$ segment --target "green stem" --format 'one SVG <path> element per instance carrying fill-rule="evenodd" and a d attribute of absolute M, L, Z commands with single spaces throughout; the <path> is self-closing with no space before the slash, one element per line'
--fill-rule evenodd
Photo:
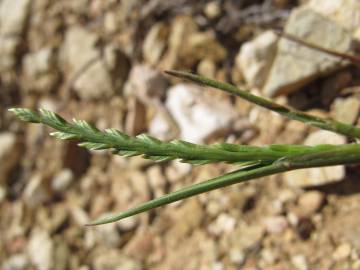
<path fill-rule="evenodd" d="M 360 144 L 353 144 L 351 145 L 344 145 L 334 150 L 334 149 L 317 153 L 306 154 L 293 157 L 283 158 L 269 165 L 262 166 L 256 165 L 243 169 L 239 170 L 184 188 L 174 192 L 141 204 L 124 212 L 106 217 L 87 224 L 88 226 L 105 224 L 113 222 L 162 206 L 200 194 L 213 190 L 253 179 L 287 171 L 304 168 L 327 166 L 345 164 L 360 163 Z"/>
<path fill-rule="evenodd" d="M 288 118 L 302 122 L 319 128 L 335 132 L 349 137 L 356 138 L 360 138 L 360 128 L 354 127 L 354 126 L 339 122 L 331 119 L 327 119 L 311 115 L 305 113 L 283 105 L 278 104 L 268 99 L 258 96 L 254 95 L 247 91 L 241 90 L 234 86 L 233 85 L 217 81 L 198 75 L 187 72 L 181 71 L 165 71 L 167 74 L 184 79 L 186 79 L 199 84 L 215 88 L 229 93 L 240 97 L 248 101 L 270 110 L 278 113 Z"/>

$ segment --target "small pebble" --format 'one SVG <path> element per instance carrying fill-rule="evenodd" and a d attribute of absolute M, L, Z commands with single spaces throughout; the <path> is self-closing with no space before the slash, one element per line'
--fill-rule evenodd
<path fill-rule="evenodd" d="M 274 216 L 265 219 L 264 224 L 267 232 L 271 234 L 279 234 L 283 232 L 288 226 L 288 223 L 285 217 L 281 216 Z"/>
<path fill-rule="evenodd" d="M 305 256 L 301 254 L 293 256 L 292 255 L 291 261 L 293 265 L 294 265 L 297 270 L 308 270 L 308 266 L 307 261 Z"/>
<path fill-rule="evenodd" d="M 319 210 L 323 205 L 325 201 L 325 197 L 324 194 L 318 191 L 310 191 L 301 195 L 298 202 L 301 211 L 303 215 L 307 217 L 310 216 Z"/>
<path fill-rule="evenodd" d="M 351 253 L 352 248 L 350 244 L 346 243 L 339 245 L 335 250 L 333 254 L 333 256 L 334 260 L 338 261 L 343 260 L 349 257 Z"/>

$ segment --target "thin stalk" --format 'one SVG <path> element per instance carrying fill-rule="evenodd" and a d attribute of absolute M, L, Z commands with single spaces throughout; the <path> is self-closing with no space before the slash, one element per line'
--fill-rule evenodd
<path fill-rule="evenodd" d="M 258 96 L 254 95 L 247 91 L 242 90 L 230 84 L 217 81 L 195 74 L 183 71 L 164 71 L 168 74 L 179 78 L 186 79 L 193 82 L 218 89 L 237 96 L 260 106 L 278 113 L 288 118 L 302 122 L 312 126 L 327 130 L 347 136 L 353 138 L 360 138 L 360 128 L 330 119 L 326 119 L 308 114 L 283 105 L 278 104 L 268 99 Z"/>

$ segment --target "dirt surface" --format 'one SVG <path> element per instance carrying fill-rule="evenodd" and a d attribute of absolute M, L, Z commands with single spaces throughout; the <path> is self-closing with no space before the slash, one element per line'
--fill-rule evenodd
<path fill-rule="evenodd" d="M 275 0 L 271 1 L 198 1 L 176 0 L 172 1 L 150 0 L 102 1 L 0 0 L 0 267 L 5 270 L 30 269 L 50 270 L 81 269 L 109 270 L 114 269 L 136 270 L 141 269 L 277 269 L 360 269 L 360 197 L 359 170 L 358 166 L 338 167 L 269 177 L 211 192 L 112 224 L 90 228 L 82 226 L 89 221 L 112 212 L 118 212 L 181 187 L 222 174 L 236 167 L 224 164 L 217 164 L 192 167 L 178 162 L 156 163 L 136 157 L 129 159 L 112 155 L 107 151 L 87 151 L 77 146 L 75 142 L 63 142 L 50 137 L 48 128 L 19 122 L 6 110 L 11 107 L 44 108 L 55 111 L 67 119 L 75 118 L 87 120 L 102 129 L 113 127 L 132 135 L 146 132 L 165 140 L 180 138 L 201 143 L 228 142 L 256 145 L 275 143 L 340 143 L 349 141 L 284 118 L 225 94 L 193 86 L 165 76 L 162 71 L 166 69 L 191 70 L 207 76 L 232 83 L 261 95 L 262 91 L 248 82 L 235 60 L 242 45 L 271 28 L 282 28 L 293 10 L 308 1 Z M 360 106 L 360 69 L 347 65 L 315 80 L 293 93 L 277 97 L 275 101 L 317 114 L 356 124 Z"/>

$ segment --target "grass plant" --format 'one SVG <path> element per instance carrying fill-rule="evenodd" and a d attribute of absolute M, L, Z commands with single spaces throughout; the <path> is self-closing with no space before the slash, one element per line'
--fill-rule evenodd
<path fill-rule="evenodd" d="M 74 119 L 71 123 L 53 112 L 45 110 L 34 111 L 22 108 L 9 109 L 20 119 L 26 122 L 41 123 L 57 130 L 50 134 L 59 139 L 80 141 L 79 145 L 91 150 L 110 149 L 115 154 L 130 157 L 139 155 L 157 162 L 162 162 L 176 159 L 196 165 L 218 162 L 225 162 L 239 165 L 239 169 L 215 178 L 189 186 L 144 203 L 120 213 L 96 220 L 86 225 L 98 225 L 113 222 L 174 202 L 209 191 L 261 177 L 297 169 L 345 164 L 360 163 L 360 144 L 330 145 L 326 144 L 314 146 L 294 145 L 270 145 L 261 147 L 226 143 L 209 145 L 200 145 L 179 140 L 165 142 L 144 134 L 135 137 L 131 137 L 115 129 L 107 129 L 102 131 L 84 121 Z M 306 124 L 341 134 L 353 139 L 360 139 L 360 128 L 340 122 L 311 115 L 276 103 L 272 101 L 239 89 L 233 85 L 217 81 L 191 73 L 179 71 L 166 71 L 167 74 L 227 92 L 294 120 L 300 121 Z"/>

